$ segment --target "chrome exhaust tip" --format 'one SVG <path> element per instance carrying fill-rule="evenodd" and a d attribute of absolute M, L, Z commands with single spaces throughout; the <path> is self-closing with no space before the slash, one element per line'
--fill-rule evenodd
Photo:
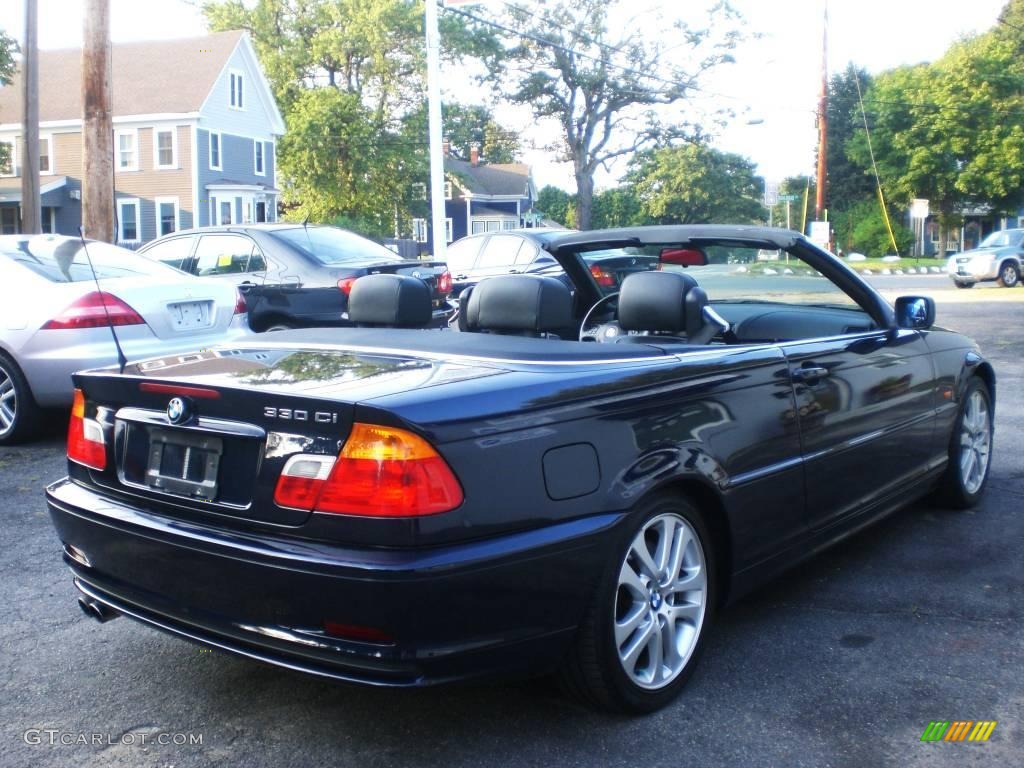
<path fill-rule="evenodd" d="M 80 608 L 84 614 L 100 623 L 105 623 L 119 617 L 121 614 L 112 608 L 94 600 L 90 600 L 84 597 L 78 597 L 78 603 Z"/>

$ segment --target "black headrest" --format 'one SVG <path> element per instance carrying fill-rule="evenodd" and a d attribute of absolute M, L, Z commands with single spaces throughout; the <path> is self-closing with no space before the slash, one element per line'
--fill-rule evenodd
<path fill-rule="evenodd" d="M 624 330 L 649 332 L 694 333 L 703 325 L 702 310 L 707 301 L 706 295 L 691 276 L 682 272 L 647 271 L 628 274 L 622 283 L 618 300 L 618 323 Z"/>
<path fill-rule="evenodd" d="M 558 279 L 534 275 L 509 275 L 485 279 L 475 286 L 465 305 L 467 330 L 473 331 L 484 330 L 503 332 L 521 332 L 544 333 L 553 332 L 570 327 L 572 323 L 572 297 L 567 287 Z"/>
<path fill-rule="evenodd" d="M 418 327 L 427 325 L 432 318 L 431 295 L 430 289 L 423 280 L 414 277 L 391 274 L 374 274 L 361 277 L 352 284 L 348 300 L 348 314 L 351 321 L 357 324 L 378 325 L 398 327 Z"/>

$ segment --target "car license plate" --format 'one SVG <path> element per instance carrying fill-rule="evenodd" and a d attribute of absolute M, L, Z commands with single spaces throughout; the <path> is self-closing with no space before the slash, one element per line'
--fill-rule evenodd
<path fill-rule="evenodd" d="M 169 305 L 169 309 L 173 326 L 178 330 L 189 330 L 207 327 L 210 325 L 210 302 L 183 302 Z"/>
<path fill-rule="evenodd" d="M 150 429 L 150 444 L 145 483 L 152 489 L 176 495 L 213 501 L 217 494 L 217 478 L 220 459 L 223 452 L 223 444 L 220 438 L 162 429 Z"/>

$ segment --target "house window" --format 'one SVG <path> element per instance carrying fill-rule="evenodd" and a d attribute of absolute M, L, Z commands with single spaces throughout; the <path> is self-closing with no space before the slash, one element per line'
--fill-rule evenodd
<path fill-rule="evenodd" d="M 506 231 L 513 230 L 517 229 L 517 222 L 513 220 L 505 220 L 502 224 L 502 228 Z"/>
<path fill-rule="evenodd" d="M 139 199 L 122 199 L 117 201 L 118 237 L 118 242 L 137 242 L 141 239 L 139 229 Z"/>
<path fill-rule="evenodd" d="M 451 181 L 445 182 L 444 189 L 444 196 L 447 201 L 453 199 L 453 185 Z"/>
<path fill-rule="evenodd" d="M 257 223 L 262 223 L 267 221 L 267 205 L 265 201 L 257 201 L 255 207 L 255 215 Z"/>
<path fill-rule="evenodd" d="M 219 218 L 218 225 L 230 225 L 232 222 L 232 203 L 229 199 L 228 201 L 219 201 Z"/>
<path fill-rule="evenodd" d="M 471 227 L 471 233 L 475 235 L 476 234 L 480 234 L 486 232 L 486 223 L 483 221 L 473 221 Z"/>
<path fill-rule="evenodd" d="M 254 151 L 255 159 L 254 166 L 256 175 L 265 175 L 265 167 L 264 163 L 265 159 L 265 143 L 261 141 L 254 141 Z"/>
<path fill-rule="evenodd" d="M 20 228 L 20 207 L 15 205 L 5 205 L 0 207 L 0 234 L 8 235 L 18 233 Z"/>
<path fill-rule="evenodd" d="M 236 109 L 244 109 L 244 77 L 242 72 L 233 69 L 230 73 L 230 107 Z"/>
<path fill-rule="evenodd" d="M 445 218 L 445 226 L 446 242 L 449 243 L 453 242 L 453 220 L 450 218 Z"/>
<path fill-rule="evenodd" d="M 137 130 L 131 130 L 116 131 L 117 165 L 117 170 L 122 171 L 133 171 L 138 169 L 137 144 Z"/>
<path fill-rule="evenodd" d="M 428 242 L 428 228 L 426 219 L 420 218 L 414 218 L 412 221 L 413 238 L 416 242 L 423 243 Z"/>
<path fill-rule="evenodd" d="M 173 129 L 154 129 L 154 166 L 158 169 L 169 169 L 177 167 L 176 138 L 176 131 Z"/>
<path fill-rule="evenodd" d="M 0 176 L 15 176 L 17 166 L 16 159 L 16 146 L 13 140 L 0 141 L 0 146 L 3 150 L 0 154 Z"/>
<path fill-rule="evenodd" d="M 178 198 L 174 197 L 161 198 L 159 197 L 155 199 L 156 219 L 156 226 L 157 238 L 174 232 L 179 229 L 179 203 Z"/>
<path fill-rule="evenodd" d="M 209 137 L 209 167 L 213 170 L 222 170 L 221 159 L 221 133 L 210 132 Z"/>
<path fill-rule="evenodd" d="M 53 145 L 52 136 L 47 136 L 39 139 L 39 166 L 40 174 L 48 175 L 53 173 Z"/>
<path fill-rule="evenodd" d="M 427 200 L 427 188 L 425 183 L 419 182 L 415 182 L 411 185 L 412 193 L 412 198 L 415 200 Z"/>

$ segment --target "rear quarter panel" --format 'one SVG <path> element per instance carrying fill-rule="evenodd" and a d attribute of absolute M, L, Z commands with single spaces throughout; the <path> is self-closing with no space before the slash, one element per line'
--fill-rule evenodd
<path fill-rule="evenodd" d="M 572 370 L 517 371 L 361 402 L 355 419 L 413 425 L 428 435 L 462 481 L 467 502 L 451 513 L 418 521 L 420 541 L 438 542 L 465 535 L 483 536 L 591 515 L 629 510 L 647 493 L 681 482 L 699 483 L 717 496 L 728 519 L 731 544 L 739 554 L 736 566 L 766 557 L 803 530 L 803 488 L 797 420 L 784 358 L 779 348 L 767 347 L 715 352 L 615 367 L 571 366 Z M 567 499 L 546 474 L 572 464 L 575 455 L 582 463 L 573 470 L 596 481 L 579 480 L 577 494 Z M 588 459 L 588 449 L 567 452 L 568 463 L 550 460 L 551 452 L 573 446 L 591 447 L 594 459 Z"/>

